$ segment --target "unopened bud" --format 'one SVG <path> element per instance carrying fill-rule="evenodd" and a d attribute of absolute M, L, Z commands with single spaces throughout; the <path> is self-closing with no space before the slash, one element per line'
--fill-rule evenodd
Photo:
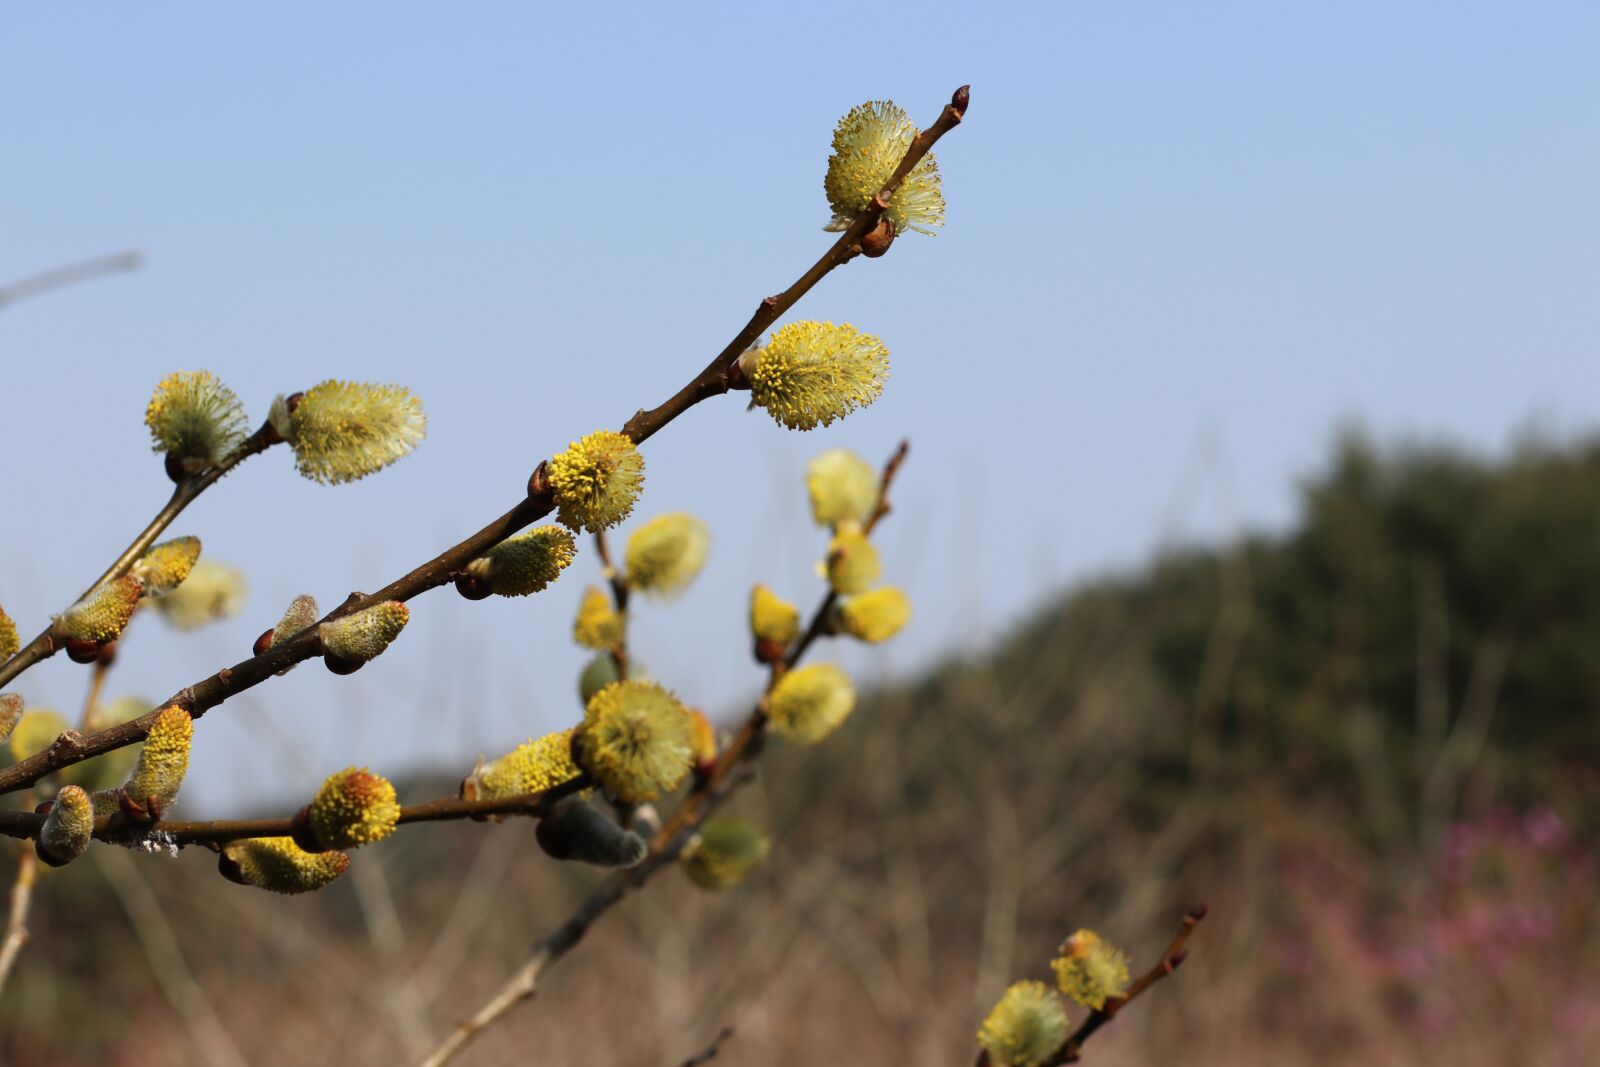
<path fill-rule="evenodd" d="M 536 835 L 541 848 L 553 858 L 583 862 L 602 867 L 623 868 L 635 866 L 647 853 L 647 844 L 639 835 L 623 828 L 581 798 L 573 797 L 559 803 L 539 822 Z"/>

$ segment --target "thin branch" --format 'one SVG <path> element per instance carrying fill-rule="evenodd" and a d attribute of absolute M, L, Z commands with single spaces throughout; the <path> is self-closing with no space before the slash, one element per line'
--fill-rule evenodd
<path fill-rule="evenodd" d="M 724 1026 L 708 1046 L 682 1063 L 679 1067 L 697 1067 L 716 1058 L 720 1051 L 723 1044 L 735 1035 L 735 1029 L 731 1026 Z"/>
<path fill-rule="evenodd" d="M 471 1018 L 461 1023 L 420 1066 L 439 1067 L 455 1056 L 483 1030 L 535 993 L 542 972 L 577 944 L 590 925 L 633 890 L 642 887 L 658 871 L 673 862 L 711 811 L 754 774 L 744 763 L 758 751 L 757 742 L 765 729 L 767 697 L 783 673 L 812 642 L 808 641 L 788 660 L 773 665 L 765 693 L 733 741 L 720 753 L 711 771 L 702 777 L 652 839 L 648 856 L 639 866 L 617 873 L 595 890 L 563 924 L 536 945 L 530 957 Z M 889 513 L 888 491 L 908 452 L 910 443 L 902 441 L 884 468 L 880 484 L 880 501 L 869 521 L 869 529 Z M 822 618 L 834 603 L 831 595 L 823 600 L 806 633 L 815 635 L 822 632 Z"/>
<path fill-rule="evenodd" d="M 4 939 L 0 944 L 0 991 L 3 989 L 16 960 L 28 937 L 27 919 L 31 908 L 32 892 L 38 874 L 38 860 L 31 845 L 23 844 L 17 851 L 18 867 L 10 895 L 10 909 Z"/>
<path fill-rule="evenodd" d="M 186 478 L 176 485 L 169 500 L 129 545 L 79 597 L 85 596 L 106 582 L 123 576 L 190 503 L 245 460 L 265 450 L 281 440 L 272 430 L 269 424 L 264 424 L 232 453 L 220 462 L 197 475 Z M 59 650 L 51 628 L 47 627 L 0 667 L 0 688 L 5 686 L 30 667 L 52 656 Z M 14 791 L 18 786 L 0 790 L 4 792 Z"/>
<path fill-rule="evenodd" d="M 1185 916 L 1178 930 L 1157 963 L 1131 983 L 1125 996 L 1108 999 L 1102 1009 L 1093 1011 L 1069 1038 L 1059 1051 L 1045 1063 L 1044 1067 L 1050 1067 L 1079 1061 L 1083 1044 L 1121 1010 L 1162 979 L 1173 973 L 1188 956 L 1184 945 L 1199 923 L 1207 916 L 1207 906 L 1202 903 L 1191 909 Z"/>
<path fill-rule="evenodd" d="M 175 932 L 160 902 L 137 865 L 129 856 L 115 850 L 100 853 L 102 873 L 118 898 L 145 953 L 152 976 L 171 1006 L 183 1021 L 208 1064 L 215 1065 L 245 1067 L 246 1061 L 222 1023 L 213 1005 L 186 962 Z"/>
<path fill-rule="evenodd" d="M 731 777 L 707 797 L 693 821 L 683 827 L 664 847 L 652 851 L 639 865 L 612 875 L 590 894 L 569 918 L 535 946 L 530 957 L 479 1011 L 462 1023 L 421 1063 L 421 1067 L 439 1067 L 451 1059 L 484 1030 L 520 1002 L 534 995 L 543 970 L 570 951 L 582 938 L 592 924 L 634 890 L 643 887 L 657 871 L 674 863 L 706 817 L 738 788 L 754 775 L 747 770 Z"/>
<path fill-rule="evenodd" d="M 197 844 L 216 846 L 239 839 L 293 835 L 297 821 L 293 817 L 238 820 L 139 822 L 119 813 L 97 823 L 95 837 L 104 841 L 126 844 L 156 837 L 162 842 L 183 846 Z M 472 800 L 451 797 L 401 807 L 398 824 L 485 818 L 508 815 L 542 816 L 555 802 L 594 784 L 583 774 L 541 792 L 508 797 Z M 0 834 L 20 838 L 36 838 L 46 816 L 32 812 L 0 811 Z"/>
<path fill-rule="evenodd" d="M 944 134 L 961 122 L 969 102 L 969 86 L 961 86 L 932 126 L 917 135 L 882 190 L 820 259 L 789 288 L 763 300 L 747 324 L 690 384 L 656 409 L 635 413 L 621 431 L 640 444 L 673 418 L 708 396 L 720 394 L 729 388 L 727 373 L 739 356 L 758 340 L 761 334 L 835 268 L 860 254 L 862 239 L 877 227 L 878 220 L 904 179 Z"/>
<path fill-rule="evenodd" d="M 25 299 L 74 284 L 113 274 L 136 271 L 143 265 L 142 255 L 137 251 L 132 250 L 119 253 L 92 258 L 24 277 L 0 288 L 0 309 Z"/>
<path fill-rule="evenodd" d="M 943 134 L 961 122 L 969 98 L 968 87 L 959 88 L 934 125 L 918 134 L 883 190 L 823 257 L 782 294 L 765 299 L 748 324 L 690 384 L 654 410 L 636 412 L 621 431 L 640 444 L 699 401 L 728 391 L 728 371 L 758 335 L 832 270 L 857 255 L 862 237 L 872 229 L 901 181 Z M 44 751 L 0 772 L 0 795 L 27 787 L 55 770 L 145 739 L 160 710 L 179 705 L 195 719 L 227 699 L 320 652 L 316 625 L 294 638 L 243 661 L 173 695 L 147 715 L 87 737 L 66 733 Z M 374 593 L 364 596 L 354 594 L 321 621 L 326 621 L 391 600 L 404 601 L 451 581 L 468 563 L 553 510 L 553 500 L 541 465 L 529 479 L 529 496 L 476 533 Z M 0 668 L 0 686 L 11 677 Z"/>
<path fill-rule="evenodd" d="M 607 581 L 611 590 L 615 609 L 620 621 L 621 633 L 615 646 L 609 650 L 620 678 L 628 678 L 628 664 L 627 635 L 628 618 L 627 611 L 630 594 L 630 585 L 625 573 L 615 566 L 605 531 L 600 529 L 594 535 L 596 549 L 602 565 L 602 575 Z"/>

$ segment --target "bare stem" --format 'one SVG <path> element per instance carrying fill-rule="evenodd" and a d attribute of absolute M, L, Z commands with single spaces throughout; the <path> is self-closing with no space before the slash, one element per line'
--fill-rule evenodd
<path fill-rule="evenodd" d="M 120 813 L 96 823 L 95 837 L 103 841 L 127 844 L 159 834 L 162 841 L 182 846 L 197 844 L 215 847 L 239 839 L 292 835 L 296 826 L 294 817 L 235 820 L 137 822 Z M 542 816 L 556 801 L 593 785 L 587 775 L 581 775 L 541 792 L 499 798 L 470 800 L 452 797 L 401 807 L 398 824 L 475 819 L 509 815 Z M 36 837 L 46 816 L 24 811 L 0 811 L 0 834 L 24 839 Z"/>
<path fill-rule="evenodd" d="M 130 544 L 80 596 L 86 596 L 101 585 L 124 575 L 188 505 L 243 461 L 263 451 L 280 440 L 265 423 L 225 459 L 197 475 L 185 479 L 176 485 L 170 498 Z M 54 655 L 59 650 L 50 628 L 46 628 L 0 667 L 0 687 L 4 687 L 30 667 Z"/>
<path fill-rule="evenodd" d="M 142 265 L 142 257 L 138 251 L 127 251 L 85 260 L 40 272 L 17 280 L 0 288 L 0 310 L 22 300 L 60 288 L 112 274 L 135 271 Z"/>
<path fill-rule="evenodd" d="M 601 530 L 594 534 L 596 547 L 602 566 L 602 570 L 611 590 L 614 605 L 620 621 L 621 631 L 617 642 L 610 651 L 620 679 L 626 679 L 629 673 L 628 666 L 627 634 L 628 620 L 627 612 L 630 594 L 630 587 L 626 574 L 615 566 L 605 531 Z"/>
<path fill-rule="evenodd" d="M 539 978 L 548 966 L 563 956 L 580 941 L 591 925 L 632 891 L 644 886 L 656 872 L 674 862 L 705 818 L 751 776 L 747 772 L 728 778 L 716 792 L 707 797 L 694 820 L 682 828 L 664 848 L 655 849 L 637 866 L 614 874 L 600 885 L 567 920 L 536 945 L 529 958 L 471 1018 L 460 1023 L 428 1057 L 421 1061 L 421 1067 L 437 1067 L 448 1062 L 484 1030 L 536 991 Z"/>
<path fill-rule="evenodd" d="M 0 991 L 3 989 L 18 956 L 28 938 L 27 920 L 31 908 L 32 892 L 38 869 L 38 861 L 32 847 L 24 843 L 17 851 L 18 867 L 10 895 L 10 908 L 4 939 L 0 944 Z"/>

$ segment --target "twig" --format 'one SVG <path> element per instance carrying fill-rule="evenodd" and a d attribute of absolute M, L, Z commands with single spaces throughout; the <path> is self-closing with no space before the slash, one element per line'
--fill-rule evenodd
<path fill-rule="evenodd" d="M 652 839 L 649 856 L 638 866 L 616 874 L 593 893 L 565 923 L 536 945 L 530 957 L 471 1018 L 461 1023 L 420 1066 L 437 1067 L 448 1062 L 482 1031 L 535 992 L 542 971 L 576 945 L 591 924 L 634 889 L 640 888 L 659 870 L 672 862 L 713 809 L 754 774 L 745 766 L 765 728 L 767 695 L 788 666 L 800 657 L 796 654 L 773 666 L 765 693 L 733 741 L 720 753 L 710 772 L 704 775 Z M 880 484 L 880 501 L 869 521 L 869 529 L 889 512 L 888 491 L 909 450 L 909 442 L 902 441 L 884 468 Z M 834 602 L 831 596 L 824 598 L 807 631 L 813 638 L 822 632 L 822 618 Z M 805 641 L 800 654 L 813 642 Z"/>
<path fill-rule="evenodd" d="M 910 441 L 902 440 L 885 465 L 881 474 L 878 501 L 863 527 L 864 534 L 871 534 L 880 521 L 890 513 L 889 489 L 899 469 L 908 455 Z M 838 595 L 830 590 L 813 615 L 810 626 L 785 659 L 785 667 L 792 667 L 805 653 L 826 628 Z"/>
<path fill-rule="evenodd" d="M 25 277 L 0 288 L 0 309 L 24 299 L 74 284 L 117 273 L 136 271 L 143 265 L 140 252 L 130 250 L 124 252 L 88 259 Z"/>
<path fill-rule="evenodd" d="M 159 901 L 136 864 L 125 854 L 117 850 L 104 850 L 99 856 L 106 879 L 119 899 L 144 950 L 152 975 L 168 1001 L 188 1028 L 192 1038 L 203 1054 L 205 1062 L 216 1065 L 245 1067 L 246 1061 L 222 1024 L 210 1000 L 186 963 L 175 933 Z"/>
<path fill-rule="evenodd" d="M 611 590 L 615 609 L 620 621 L 621 630 L 617 643 L 609 650 L 620 678 L 628 678 L 627 630 L 628 620 L 627 610 L 629 601 L 630 585 L 625 574 L 616 568 L 610 551 L 608 537 L 603 529 L 594 534 L 596 549 L 601 562 L 603 576 L 607 581 Z"/>
<path fill-rule="evenodd" d="M 230 455 L 212 467 L 177 484 L 169 500 L 129 545 L 81 595 L 85 596 L 106 582 L 122 576 L 186 508 L 207 489 L 245 460 L 263 451 L 280 440 L 268 424 L 264 424 Z M 0 688 L 6 685 L 30 667 L 53 656 L 59 649 L 48 626 L 0 667 Z M 11 786 L 0 791 L 8 792 L 23 786 Z"/>
<path fill-rule="evenodd" d="M 27 921 L 31 906 L 33 888 L 37 876 L 38 860 L 32 847 L 24 844 L 17 851 L 18 867 L 10 895 L 10 907 L 4 940 L 0 944 L 0 991 L 3 989 L 16 960 L 29 935 Z"/>
<path fill-rule="evenodd" d="M 822 258 L 782 294 L 765 299 L 742 331 L 683 389 L 656 408 L 638 412 L 625 424 L 622 432 L 640 444 L 700 400 L 728 391 L 728 373 L 738 358 L 760 334 L 834 268 L 852 259 L 903 179 L 942 135 L 961 122 L 968 100 L 968 87 L 959 88 L 934 125 L 918 134 L 883 190 Z M 278 672 L 320 653 L 316 626 L 177 693 L 147 715 L 87 737 L 65 734 L 47 749 L 0 772 L 0 794 L 16 791 L 63 767 L 145 739 L 160 709 L 178 705 L 196 719 L 231 696 L 261 683 Z M 553 510 L 553 501 L 541 466 L 529 480 L 529 495 L 509 511 L 474 534 L 376 592 L 365 596 L 353 594 L 323 622 L 389 600 L 405 601 L 451 581 L 469 562 Z M 11 677 L 0 667 L 0 686 Z"/>
<path fill-rule="evenodd" d="M 238 820 L 137 822 L 120 813 L 96 823 L 95 838 L 124 844 L 156 834 L 164 842 L 180 846 L 199 844 L 215 846 L 238 839 L 292 835 L 297 821 L 293 817 Z M 542 792 L 499 798 L 471 800 L 452 797 L 401 807 L 399 824 L 483 818 L 500 815 L 542 816 L 554 802 L 594 784 L 583 774 Z M 0 811 L 0 834 L 21 838 L 36 838 L 46 816 L 32 812 Z"/>
<path fill-rule="evenodd" d="M 1133 982 L 1124 996 L 1108 999 L 1102 1009 L 1092 1011 L 1056 1054 L 1045 1063 L 1044 1067 L 1076 1062 L 1080 1059 L 1082 1046 L 1094 1033 L 1113 1018 L 1122 1009 L 1159 981 L 1171 974 L 1182 964 L 1187 955 L 1185 944 L 1196 927 L 1207 915 L 1207 906 L 1201 903 L 1190 910 L 1158 962 Z"/>
<path fill-rule="evenodd" d="M 580 941 L 591 925 L 632 891 L 645 885 L 656 872 L 674 862 L 700 825 L 718 805 L 754 775 L 747 768 L 744 773 L 732 776 L 707 798 L 693 821 L 679 830 L 675 837 L 659 850 L 654 850 L 636 867 L 615 873 L 598 887 L 561 926 L 537 943 L 529 959 L 501 987 L 492 998 L 469 1019 L 460 1023 L 444 1041 L 421 1063 L 421 1067 L 439 1067 L 450 1060 L 486 1028 L 516 1005 L 534 994 L 540 977 L 545 969 L 568 952 Z"/>
<path fill-rule="evenodd" d="M 706 1048 L 683 1062 L 679 1067 L 694 1067 L 708 1062 L 716 1058 L 725 1042 L 734 1036 L 736 1030 L 731 1026 L 724 1026 Z"/>

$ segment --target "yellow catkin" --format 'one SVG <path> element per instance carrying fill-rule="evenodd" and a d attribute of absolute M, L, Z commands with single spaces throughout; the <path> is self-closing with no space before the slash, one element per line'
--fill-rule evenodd
<path fill-rule="evenodd" d="M 588 701 L 584 721 L 579 730 L 576 747 L 580 765 L 597 779 L 608 795 L 619 802 L 634 804 L 651 801 L 676 787 L 689 772 L 694 752 L 693 724 L 684 707 L 673 694 L 653 682 L 619 681 L 604 687 Z"/>
<path fill-rule="evenodd" d="M 10 693 L 0 694 L 0 743 L 7 742 L 20 721 L 25 709 L 25 703 L 21 695 Z"/>
<path fill-rule="evenodd" d="M 710 543 L 709 530 L 703 522 L 688 513 L 677 512 L 656 516 L 634 530 L 627 541 L 625 556 L 626 572 L 630 586 L 647 594 L 660 597 L 671 597 L 685 589 L 699 573 L 707 559 Z"/>
<path fill-rule="evenodd" d="M 295 453 L 297 469 L 306 477 L 321 484 L 347 483 L 370 475 L 411 453 L 426 434 L 426 418 L 419 398 L 401 386 L 327 380 L 306 391 L 288 416 L 288 439 Z"/>
<path fill-rule="evenodd" d="M 828 229 L 843 230 L 861 213 L 892 175 L 920 130 L 906 112 L 891 101 L 871 101 L 855 107 L 838 122 L 833 138 L 833 147 L 825 177 L 825 192 L 835 216 Z M 931 151 L 913 167 L 891 198 L 885 216 L 891 220 L 897 233 L 911 229 L 928 235 L 945 223 L 945 204 L 937 162 Z"/>
<path fill-rule="evenodd" d="M 387 601 L 352 614 L 322 624 L 319 633 L 325 654 L 352 661 L 363 662 L 374 658 L 383 652 L 399 634 L 409 620 L 409 610 L 403 602 Z"/>
<path fill-rule="evenodd" d="M 571 757 L 571 730 L 564 730 L 528 741 L 495 760 L 480 765 L 470 777 L 464 793 L 478 799 L 497 799 L 542 792 L 568 781 L 580 774 Z"/>
<path fill-rule="evenodd" d="M 59 790 L 40 830 L 38 840 L 38 855 L 52 866 L 61 866 L 79 857 L 87 850 L 92 836 L 95 811 L 88 795 L 80 786 L 68 785 Z"/>
<path fill-rule="evenodd" d="M 145 420 L 152 436 L 154 450 L 177 457 L 186 471 L 194 473 L 223 459 L 243 442 L 247 431 L 246 416 L 237 396 L 209 371 L 177 371 L 162 379 L 157 386 L 147 407 Z"/>
<path fill-rule="evenodd" d="M 1080 929 L 1062 943 L 1059 956 L 1051 964 L 1060 990 L 1077 1003 L 1095 1010 L 1102 1009 L 1108 999 L 1124 995 L 1129 981 L 1129 970 L 1124 953 L 1103 940 L 1092 930 Z"/>
<path fill-rule="evenodd" d="M 978 1044 L 988 1052 L 991 1063 L 998 1067 L 1037 1067 L 1051 1057 L 1066 1042 L 1069 1026 L 1066 1010 L 1059 999 L 1042 981 L 1025 981 L 1012 984 L 984 1021 L 977 1035 Z"/>
<path fill-rule="evenodd" d="M 867 407 L 881 395 L 889 370 L 889 352 L 878 337 L 861 332 L 848 323 L 836 326 L 830 322 L 804 321 L 789 324 L 774 333 L 765 347 L 753 349 L 739 361 L 750 385 L 753 401 L 785 427 L 802 431 L 829 425 L 860 407 Z"/>
<path fill-rule="evenodd" d="M 176 705 L 163 708 L 152 724 L 134 769 L 126 785 L 129 796 L 139 806 L 148 808 L 152 797 L 162 810 L 170 807 L 178 795 L 188 769 L 193 732 L 193 721 L 188 713 Z"/>
<path fill-rule="evenodd" d="M 351 767 L 328 777 L 309 806 L 308 818 L 315 840 L 324 850 L 356 848 L 382 840 L 394 831 L 398 823 L 400 811 L 394 786 L 386 779 L 365 768 Z"/>
<path fill-rule="evenodd" d="M 759 826 L 751 820 L 742 818 L 718 818 L 705 821 L 693 843 L 684 852 L 680 860 L 684 872 L 695 885 L 708 890 L 723 890 L 736 885 L 765 860 L 769 850 L 769 841 Z"/>
<path fill-rule="evenodd" d="M 598 587 L 590 586 L 584 592 L 573 627 L 573 637 L 579 645 L 599 651 L 608 651 L 620 643 L 623 633 L 623 620 L 613 607 L 611 597 Z"/>
<path fill-rule="evenodd" d="M 320 614 L 317 602 L 310 594 L 303 594 L 294 598 L 290 605 L 273 630 L 273 645 L 290 639 L 305 630 L 316 622 Z"/>
<path fill-rule="evenodd" d="M 911 616 L 911 604 L 904 592 L 894 587 L 883 587 L 849 598 L 839 605 L 836 616 L 839 631 L 869 643 L 880 643 L 898 634 L 907 624 Z"/>
<path fill-rule="evenodd" d="M 548 478 L 560 521 L 571 529 L 597 532 L 621 523 L 631 512 L 643 484 L 644 459 L 630 438 L 614 431 L 600 430 L 570 444 L 567 450 L 552 458 L 547 465 Z"/>
<path fill-rule="evenodd" d="M 470 563 L 466 569 L 468 574 L 485 582 L 493 594 L 504 596 L 526 596 L 546 589 L 575 558 L 576 544 L 572 534 L 567 530 L 555 525 L 543 525 L 502 542 L 484 556 Z"/>
<path fill-rule="evenodd" d="M 245 884 L 281 894 L 299 894 L 323 888 L 344 873 L 349 863 L 349 856 L 341 852 L 310 853 L 302 849 L 289 837 L 247 839 L 231 843 L 223 849 L 223 863 L 234 866 L 229 876 Z"/>
<path fill-rule="evenodd" d="M 248 590 L 244 575 L 238 569 L 213 560 L 201 559 L 196 563 L 183 583 L 165 595 L 151 601 L 159 614 L 178 630 L 187 631 L 235 616 L 243 609 Z"/>
<path fill-rule="evenodd" d="M 20 637 L 15 623 L 4 610 L 0 607 L 0 664 L 14 656 L 20 650 Z"/>
<path fill-rule="evenodd" d="M 838 448 L 823 452 L 809 462 L 806 471 L 806 483 L 814 520 L 819 526 L 836 527 L 846 522 L 865 523 L 877 506 L 880 493 L 879 477 L 870 464 L 849 449 Z"/>
<path fill-rule="evenodd" d="M 55 632 L 65 639 L 106 642 L 114 640 L 119 636 L 134 612 L 143 594 L 143 588 L 138 578 L 130 574 L 98 586 L 56 619 Z"/>
<path fill-rule="evenodd" d="M 831 540 L 823 567 L 823 572 L 834 592 L 843 595 L 854 595 L 866 592 L 881 575 L 882 567 L 878 552 L 866 535 L 857 527 L 845 526 Z"/>
<path fill-rule="evenodd" d="M 56 711 L 45 708 L 29 708 L 21 713 L 10 734 L 9 745 L 12 760 L 19 762 L 46 750 L 59 736 L 70 728 L 68 721 Z"/>
<path fill-rule="evenodd" d="M 753 587 L 750 608 L 750 627 L 753 635 L 757 640 L 773 642 L 780 646 L 787 646 L 800 635 L 800 618 L 796 605 L 779 597 L 764 584 Z"/>
<path fill-rule="evenodd" d="M 718 753 L 718 744 L 715 730 L 707 716 L 700 709 L 688 708 L 692 729 L 693 756 L 697 767 L 707 768 L 716 760 Z"/>
<path fill-rule="evenodd" d="M 201 542 L 197 537 L 185 536 L 155 545 L 135 562 L 130 573 L 141 582 L 145 595 L 154 597 L 163 595 L 175 589 L 190 575 L 201 553 Z"/>
<path fill-rule="evenodd" d="M 773 689 L 768 702 L 768 715 L 772 729 L 782 736 L 803 744 L 815 744 L 829 735 L 848 718 L 855 705 L 856 693 L 849 676 L 834 664 L 812 664 L 786 672 Z"/>

